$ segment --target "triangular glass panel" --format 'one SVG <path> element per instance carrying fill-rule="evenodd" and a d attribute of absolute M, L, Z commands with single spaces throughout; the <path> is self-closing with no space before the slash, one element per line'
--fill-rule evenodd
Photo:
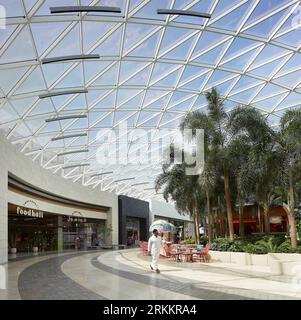
<path fill-rule="evenodd" d="M 148 66 L 146 65 L 148 64 L 144 62 L 128 61 L 122 61 L 121 64 L 120 73 L 120 77 L 119 82 L 121 83 L 123 82 L 134 74 L 139 70 L 144 70 L 144 67 Z"/>
<path fill-rule="evenodd" d="M 100 100 L 107 94 L 109 94 L 110 91 L 106 90 L 90 90 L 88 91 L 90 92 L 86 93 L 86 97 L 88 105 L 88 109 L 90 109 L 96 103 Z"/>
<path fill-rule="evenodd" d="M 253 1 L 249 1 L 244 4 L 240 6 L 236 9 L 235 10 L 231 10 L 227 15 L 213 23 L 214 24 L 210 24 L 210 26 L 224 29 L 231 31 L 236 31 L 240 25 L 249 9 L 253 3 Z"/>
<path fill-rule="evenodd" d="M 126 28 L 124 39 L 123 52 L 123 54 L 126 54 L 134 46 L 144 38 L 155 29 L 155 26 L 139 24 L 127 23 Z"/>
<path fill-rule="evenodd" d="M 31 10 L 38 0 L 24 0 L 24 2 L 27 14 L 30 10 Z"/>
<path fill-rule="evenodd" d="M 164 87 L 171 88 L 175 87 L 176 84 L 180 75 L 181 69 L 180 69 L 173 71 L 173 72 L 159 81 L 155 82 L 151 82 L 152 87 L 153 86 L 160 87 Z"/>
<path fill-rule="evenodd" d="M 18 99 L 11 100 L 11 104 L 12 104 L 14 108 L 21 117 L 28 111 L 37 99 L 36 97 L 30 97 L 26 98 Z"/>
<path fill-rule="evenodd" d="M 137 85 L 142 86 L 147 85 L 150 74 L 152 67 L 151 65 L 142 70 L 133 77 L 129 79 L 129 80 L 124 83 L 124 85 Z"/>
<path fill-rule="evenodd" d="M 37 50 L 39 55 L 40 55 L 53 44 L 54 41 L 62 34 L 64 30 L 68 27 L 69 23 L 63 22 L 57 22 L 53 23 L 35 23 L 31 24 L 31 28 Z"/>
<path fill-rule="evenodd" d="M 2 48 L 2 47 L 10 37 L 15 30 L 17 26 L 15 25 L 9 25 L 5 26 L 5 29 L 1 29 L 0 36 L 0 48 Z"/>
<path fill-rule="evenodd" d="M 231 44 L 225 55 L 223 59 L 223 61 L 227 60 L 230 58 L 239 54 L 243 54 L 245 51 L 249 51 L 249 49 L 254 48 L 257 44 L 258 46 L 258 42 L 253 40 L 238 37 L 234 39 L 234 40 Z M 254 51 L 256 49 L 253 49 L 253 53 Z"/>
<path fill-rule="evenodd" d="M 157 115 L 148 120 L 144 122 L 142 123 L 144 124 L 138 124 L 138 126 L 146 127 L 151 128 L 156 127 L 161 117 L 161 116 L 160 112 L 159 114 L 155 114 Z"/>
<path fill-rule="evenodd" d="M 114 125 L 116 125 L 121 122 L 123 121 L 127 121 L 127 119 L 128 119 L 134 114 L 133 112 L 121 111 L 115 111 L 114 114 Z"/>
<path fill-rule="evenodd" d="M 103 127 L 103 128 L 107 127 L 111 127 L 113 119 L 113 113 L 103 112 L 89 112 L 89 120 L 90 126 L 93 126 L 93 128 L 99 128 Z"/>
<path fill-rule="evenodd" d="M 193 107 L 192 110 L 199 109 L 207 106 L 208 103 L 204 95 L 202 94 L 200 94 L 195 102 Z"/>
<path fill-rule="evenodd" d="M 225 43 L 215 48 L 193 60 L 193 62 L 197 62 L 206 64 L 215 65 L 219 60 L 224 52 L 225 49 L 227 45 L 227 43 Z"/>
<path fill-rule="evenodd" d="M 195 96 L 193 96 L 188 99 L 177 104 L 169 108 L 168 107 L 168 111 L 178 111 L 185 112 L 189 111 L 192 106 L 193 103 L 195 99 Z"/>
<path fill-rule="evenodd" d="M 159 37 L 160 37 L 160 32 L 157 32 L 141 44 L 135 49 L 126 55 L 129 55 L 127 56 L 144 57 L 152 57 L 154 56 L 157 49 Z"/>
<path fill-rule="evenodd" d="M 192 93 L 187 93 L 183 92 L 175 91 L 169 103 L 169 106 L 173 106 L 177 104 L 178 104 L 184 100 L 190 99 L 194 97 L 196 95 L 190 94 Z"/>
<path fill-rule="evenodd" d="M 252 77 L 246 76 L 241 76 L 239 81 L 238 82 L 234 87 L 232 90 L 233 94 L 234 93 L 237 91 L 243 90 L 243 89 L 251 86 L 255 86 L 263 83 L 263 81 L 256 79 Z"/>
<path fill-rule="evenodd" d="M 25 119 L 24 122 L 33 134 L 39 130 L 45 123 L 46 122 L 42 119 Z"/>
<path fill-rule="evenodd" d="M 287 75 L 280 77 L 274 80 L 274 82 L 288 87 L 293 88 L 299 84 L 301 83 L 301 70 L 297 70 L 299 71 L 296 71 Z"/>
<path fill-rule="evenodd" d="M 181 78 L 180 85 L 180 86 L 185 82 L 190 79 L 193 79 L 195 76 L 200 75 L 206 72 L 207 70 L 209 73 L 210 69 L 205 68 L 196 66 L 187 65 L 185 68 Z"/>
<path fill-rule="evenodd" d="M 248 25 L 262 18 L 275 11 L 280 7 L 284 5 L 290 1 L 291 0 L 282 0 L 278 2 L 270 1 L 260 1 L 248 19 L 246 23 L 246 25 Z"/>
<path fill-rule="evenodd" d="M 113 109 L 115 107 L 114 102 L 115 104 L 115 100 L 116 92 L 113 92 L 107 95 L 102 99 L 95 105 L 94 106 L 92 110 L 99 109 Z"/>
<path fill-rule="evenodd" d="M 77 25 L 70 31 L 68 33 L 55 47 L 47 56 L 47 58 L 54 57 L 72 55 L 76 55 L 81 53 L 80 42 L 80 29 L 78 25 Z"/>
<path fill-rule="evenodd" d="M 106 85 L 104 86 L 111 85 L 116 85 L 117 79 L 117 72 L 118 68 L 116 63 L 115 65 L 111 67 L 111 68 L 98 78 L 96 78 L 98 79 L 91 84 L 94 85 Z"/>
<path fill-rule="evenodd" d="M 84 67 L 86 83 L 89 83 L 93 79 L 104 70 L 113 62 L 109 61 L 96 61 L 98 62 L 90 61 L 85 61 L 84 63 Z"/>
<path fill-rule="evenodd" d="M 265 47 L 257 57 L 254 61 L 251 67 L 262 64 L 263 62 L 267 62 L 268 63 L 271 59 L 275 59 L 278 57 L 280 57 L 287 53 L 287 55 L 290 51 L 286 49 L 282 48 L 281 48 L 278 46 L 267 44 Z"/>
<path fill-rule="evenodd" d="M 115 23 L 106 22 L 90 21 L 82 21 L 83 39 L 84 52 L 88 52 L 100 39 L 116 25 Z"/>
<path fill-rule="evenodd" d="M 221 0 L 223 1 L 219 1 L 213 13 L 212 18 L 214 18 L 219 15 L 229 10 L 231 11 L 230 9 L 238 4 L 242 0 Z"/>
<path fill-rule="evenodd" d="M 123 29 L 119 28 L 112 34 L 93 51 L 93 54 L 100 54 L 102 57 L 107 56 L 119 56 L 120 54 L 120 46 L 121 42 L 122 30 Z"/>
<path fill-rule="evenodd" d="M 278 104 L 283 98 L 285 94 L 282 94 L 275 96 L 271 98 L 265 99 L 261 101 L 255 102 L 252 103 L 253 106 L 264 110 L 267 111 L 271 112 Z"/>
<path fill-rule="evenodd" d="M 84 81 L 82 75 L 82 66 L 81 64 L 76 67 L 63 78 L 60 82 L 56 84 L 55 88 L 59 88 L 61 89 L 65 88 L 80 87 L 84 86 Z"/>
<path fill-rule="evenodd" d="M 156 109 L 162 110 L 165 108 L 168 101 L 170 97 L 171 93 L 168 94 L 160 92 L 161 91 L 156 92 L 153 90 L 149 90 L 146 95 L 145 102 L 144 104 L 146 105 L 146 104 L 148 105 L 142 108 L 145 110 L 154 110 L 152 109 L 158 110 Z"/>
<path fill-rule="evenodd" d="M 36 105 L 34 109 L 29 115 L 32 116 L 36 115 L 47 114 L 55 112 L 55 110 L 52 103 L 50 99 L 41 99 L 43 100 L 39 100 L 38 104 Z"/>
<path fill-rule="evenodd" d="M 231 77 L 232 79 L 234 75 L 232 73 L 224 71 L 219 70 L 215 70 L 217 71 L 214 71 L 206 85 L 205 89 L 211 88 L 215 86 L 221 84 L 219 83 L 223 82 L 227 80 L 230 80 Z"/>
<path fill-rule="evenodd" d="M 75 130 L 84 129 L 88 129 L 88 120 L 86 119 L 79 119 L 75 121 L 72 125 L 68 127 L 68 130 Z"/>
<path fill-rule="evenodd" d="M 42 68 L 45 79 L 49 87 L 63 75 L 72 65 L 71 63 L 56 63 L 54 64 L 48 64 L 42 65 Z"/>
<path fill-rule="evenodd" d="M 163 127 L 178 128 L 180 122 L 180 118 L 183 117 L 177 113 L 165 112 L 162 117 L 160 122 L 159 127 Z M 166 125 L 169 124 L 168 126 Z"/>
<path fill-rule="evenodd" d="M 45 123 L 44 129 L 43 127 L 39 133 L 44 133 L 59 132 L 61 131 L 61 127 L 59 122 L 48 122 L 50 123 Z"/>
<path fill-rule="evenodd" d="M 299 53 L 295 53 L 288 61 L 278 72 L 276 75 L 277 76 L 278 76 L 289 71 L 300 69 L 301 69 L 301 54 Z"/>
<path fill-rule="evenodd" d="M 32 92 L 43 90 L 46 90 L 46 87 L 43 76 L 40 66 L 39 66 L 34 69 L 34 70 L 23 82 L 16 91 L 15 94 L 19 94 L 23 93 Z"/>
<path fill-rule="evenodd" d="M 184 85 L 183 84 L 183 88 L 190 89 L 190 90 L 194 90 L 198 91 L 201 90 L 201 89 L 206 82 L 210 75 L 210 73 L 207 73 L 189 82 Z"/>
<path fill-rule="evenodd" d="M 18 124 L 14 131 L 14 135 L 17 136 L 21 137 L 19 138 L 31 136 L 32 134 L 32 133 L 29 129 L 23 122 L 22 120 L 22 122 Z"/>
<path fill-rule="evenodd" d="M 27 25 L 22 30 L 2 55 L 1 54 L 0 60 L 0 64 L 15 62 L 30 60 L 32 60 L 36 59 L 36 55 L 32 42 L 31 36 Z M 2 29 L 0 33 L 1 35 L 2 31 Z"/>
<path fill-rule="evenodd" d="M 268 38 L 273 32 L 279 24 L 284 16 L 285 16 L 290 8 L 281 11 L 250 28 L 244 31 L 244 33 L 253 35 L 265 38 Z"/>
<path fill-rule="evenodd" d="M 161 63 L 156 63 L 154 68 L 153 71 L 152 76 L 151 83 L 153 83 L 159 79 L 162 78 L 168 74 L 168 73 L 176 70 L 179 69 L 177 65 L 173 64 Z"/>
<path fill-rule="evenodd" d="M 118 89 L 117 98 L 117 107 L 124 103 L 124 102 L 129 101 L 130 101 L 135 98 L 135 96 L 141 92 L 141 90 L 137 90 L 123 89 Z"/>
<path fill-rule="evenodd" d="M 229 92 L 229 91 L 232 87 L 235 82 L 237 81 L 237 77 L 234 77 L 236 78 L 227 81 L 222 84 L 216 86 L 217 91 L 223 96 L 226 96 Z"/>
<path fill-rule="evenodd" d="M 84 94 L 80 94 L 75 98 L 71 99 L 71 101 L 65 106 L 63 110 L 87 110 L 86 101 Z"/>
<path fill-rule="evenodd" d="M 252 74 L 263 77 L 268 79 L 269 78 L 272 76 L 279 66 L 284 60 L 286 58 L 281 58 L 266 64 L 258 68 L 254 69 L 253 70 L 251 66 L 250 69 L 249 73 Z"/>
<path fill-rule="evenodd" d="M 275 94 L 278 94 L 287 92 L 288 91 L 278 86 L 269 83 L 259 92 L 260 93 L 256 96 L 255 101 L 260 100 L 266 98 Z"/>
<path fill-rule="evenodd" d="M 137 122 L 137 126 L 140 126 L 145 123 L 144 122 L 148 121 L 154 117 L 158 115 L 158 113 L 142 111 L 139 113 L 138 121 Z"/>
<path fill-rule="evenodd" d="M 85 146 L 87 145 L 87 137 L 80 137 L 78 138 L 73 142 L 69 144 L 68 143 L 68 147 L 73 147 L 78 146 L 76 147 Z"/>
<path fill-rule="evenodd" d="M 295 106 L 296 105 L 300 105 L 301 103 L 301 94 L 293 92 L 288 95 L 288 96 L 279 106 L 279 108 Z"/>
<path fill-rule="evenodd" d="M 252 50 L 224 64 L 223 65 L 222 63 L 223 67 L 234 69 L 232 70 L 244 71 L 245 69 L 255 56 L 257 54 L 258 50 L 252 51 L 254 50 Z"/>
<path fill-rule="evenodd" d="M 0 83 L 0 87 L 5 94 L 5 95 L 9 93 L 11 90 L 17 83 L 22 77 L 28 69 L 28 67 L 20 67 L 22 68 L 18 68 L 2 69 L 1 72 Z"/>
<path fill-rule="evenodd" d="M 244 91 L 230 96 L 231 98 L 232 99 L 241 103 L 248 104 L 255 95 L 258 89 L 263 87 L 263 85 L 259 85 L 259 86 L 254 87 L 250 89 Z"/>
<path fill-rule="evenodd" d="M 290 46 L 294 48 L 299 48 L 301 43 L 301 29 L 299 28 L 298 28 L 294 30 L 290 32 L 289 32 L 282 36 L 276 38 L 275 41 Z"/>
<path fill-rule="evenodd" d="M 18 120 L 19 118 L 19 116 L 7 101 L 1 108 L 0 106 L 0 125 L 11 121 Z"/>

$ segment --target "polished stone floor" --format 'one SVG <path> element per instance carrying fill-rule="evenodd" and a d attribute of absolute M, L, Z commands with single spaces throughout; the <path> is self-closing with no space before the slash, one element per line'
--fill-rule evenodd
<path fill-rule="evenodd" d="M 301 290 L 292 285 L 292 278 L 280 276 L 271 276 L 268 269 L 261 267 L 241 267 L 234 265 L 219 263 L 179 263 L 160 259 L 161 274 L 157 274 L 149 269 L 150 257 L 143 256 L 138 250 L 105 251 L 94 252 L 68 252 L 61 254 L 55 253 L 33 257 L 25 256 L 10 261 L 5 267 L 1 266 L 2 288 L 0 284 L 0 299 L 51 300 L 104 300 L 108 299 L 127 300 L 192 300 L 196 299 L 217 300 L 234 300 L 275 299 L 279 300 L 296 299 L 301 299 Z M 6 282 L 2 277 L 6 275 Z"/>

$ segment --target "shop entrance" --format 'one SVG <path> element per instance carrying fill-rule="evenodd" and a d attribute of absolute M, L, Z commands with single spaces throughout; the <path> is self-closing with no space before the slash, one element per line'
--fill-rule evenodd
<path fill-rule="evenodd" d="M 139 219 L 130 217 L 127 217 L 126 219 L 126 223 L 127 241 L 127 246 L 131 247 L 136 246 L 137 246 L 139 241 L 140 241 L 140 223 Z"/>

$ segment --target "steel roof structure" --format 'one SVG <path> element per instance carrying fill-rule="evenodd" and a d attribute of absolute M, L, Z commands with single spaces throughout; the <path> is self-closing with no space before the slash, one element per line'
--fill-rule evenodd
<path fill-rule="evenodd" d="M 161 165 L 123 165 L 113 164 L 95 167 L 96 153 L 106 145 L 98 139 L 99 129 L 118 131 L 118 125 L 125 120 L 130 129 L 160 129 L 176 128 L 185 114 L 192 110 L 206 110 L 205 92 L 215 86 L 225 99 L 225 105 L 228 111 L 240 104 L 254 106 L 267 116 L 271 124 L 277 126 L 280 117 L 286 109 L 301 106 L 301 1 L 293 0 L 61 0 L 0 0 L 0 4 L 6 13 L 0 24 L 0 129 L 7 139 L 24 153 L 54 173 L 88 186 L 144 199 L 162 196 L 153 189 L 153 181 L 161 169 Z M 58 7 L 97 6 L 114 7 L 115 12 L 75 11 L 51 14 L 50 8 Z M 195 15 L 157 14 L 159 10 L 190 11 Z M 121 153 L 134 153 L 133 144 L 124 147 L 119 145 Z M 211 18 L 197 16 L 198 12 L 206 14 Z M 114 140 L 105 142 L 111 144 Z"/>

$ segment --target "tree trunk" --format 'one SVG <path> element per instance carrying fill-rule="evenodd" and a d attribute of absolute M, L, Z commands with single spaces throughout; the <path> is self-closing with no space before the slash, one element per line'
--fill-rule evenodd
<path fill-rule="evenodd" d="M 264 196 L 264 204 L 263 202 L 264 210 L 264 218 L 265 232 L 266 234 L 270 234 L 270 229 L 269 212 L 269 198 L 267 192 Z"/>
<path fill-rule="evenodd" d="M 212 233 L 212 221 L 211 206 L 209 193 L 207 190 L 206 192 L 207 206 L 207 210 L 208 226 L 208 242 L 211 246 L 213 238 Z"/>
<path fill-rule="evenodd" d="M 288 202 L 289 212 L 288 216 L 290 231 L 291 245 L 293 249 L 297 248 L 297 231 L 295 213 L 295 202 L 294 195 L 293 178 L 293 174 L 291 168 L 289 170 L 289 178 L 288 197 Z"/>
<path fill-rule="evenodd" d="M 259 232 L 262 233 L 263 231 L 262 227 L 261 214 L 261 209 L 258 201 L 257 204 L 257 210 L 258 222 Z"/>
<path fill-rule="evenodd" d="M 244 232 L 244 224 L 243 219 L 244 207 L 243 202 L 241 199 L 239 202 L 239 233 L 240 237 L 244 237 L 245 233 Z"/>
<path fill-rule="evenodd" d="M 195 200 L 195 205 L 193 211 L 194 209 L 194 219 L 196 235 L 195 236 L 196 244 L 199 244 L 200 242 L 200 238 L 199 225 L 198 212 L 197 207 L 197 203 Z"/>
<path fill-rule="evenodd" d="M 195 212 L 194 210 L 192 214 L 193 220 L 194 230 L 195 242 L 197 242 L 197 232 L 196 221 L 196 217 Z"/>
<path fill-rule="evenodd" d="M 229 232 L 229 236 L 230 240 L 234 240 L 234 233 L 233 222 L 233 218 L 231 202 L 230 190 L 229 181 L 229 177 L 227 173 L 225 173 L 224 176 L 224 183 L 225 193 L 227 212 L 228 224 Z"/>

